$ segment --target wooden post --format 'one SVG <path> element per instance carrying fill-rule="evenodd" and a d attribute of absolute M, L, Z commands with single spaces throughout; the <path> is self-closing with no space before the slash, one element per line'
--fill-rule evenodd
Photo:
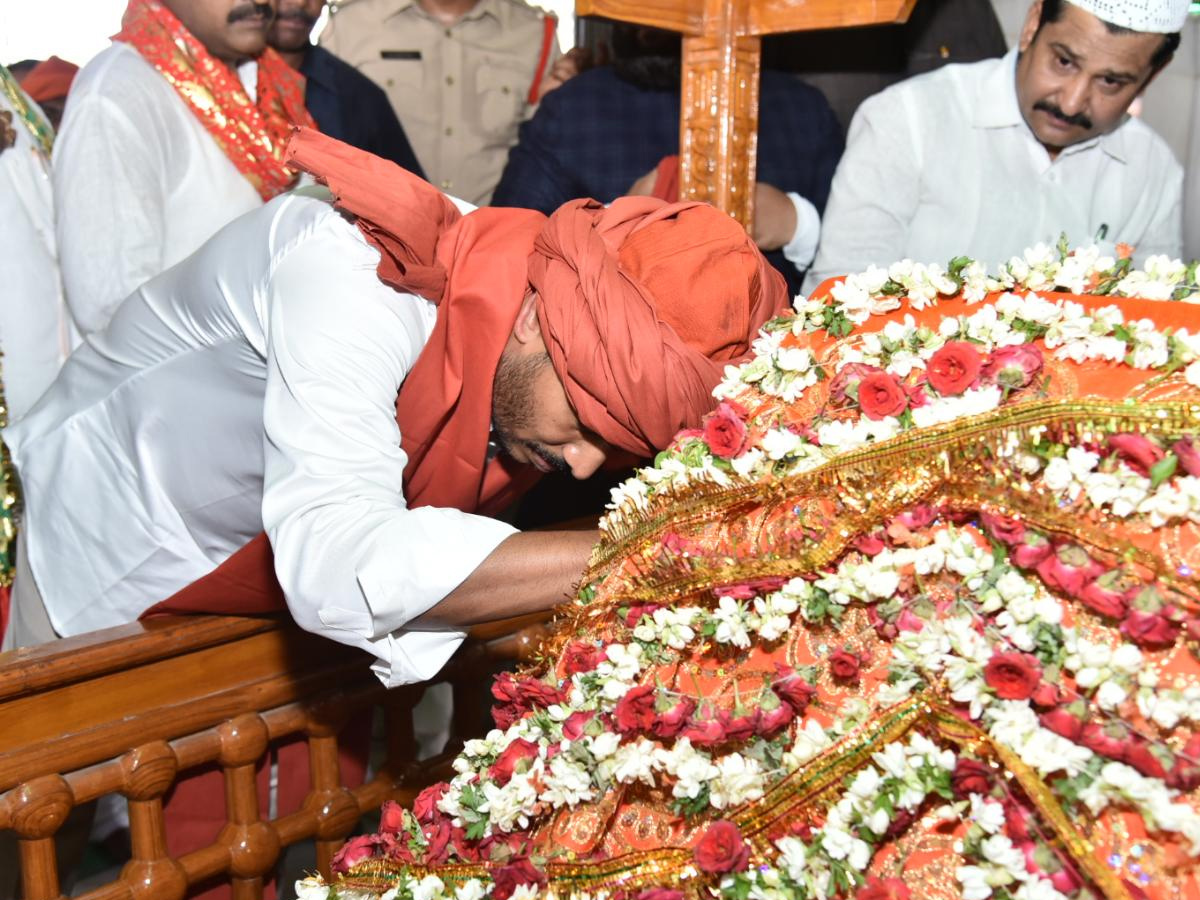
<path fill-rule="evenodd" d="M 708 201 L 733 216 L 749 230 L 752 224 L 757 147 L 759 78 L 763 34 L 904 22 L 916 0 L 576 0 L 577 15 L 592 15 L 680 32 L 683 36 L 683 68 L 680 131 L 680 198 Z"/>

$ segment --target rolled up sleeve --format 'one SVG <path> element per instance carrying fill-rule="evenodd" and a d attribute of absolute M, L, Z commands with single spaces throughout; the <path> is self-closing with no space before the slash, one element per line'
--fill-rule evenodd
<path fill-rule="evenodd" d="M 434 308 L 426 300 L 389 289 L 374 275 L 379 256 L 346 222 L 331 216 L 278 264 L 266 290 L 269 328 L 264 419 L 265 433 L 264 524 L 275 553 L 276 572 L 294 618 L 304 628 L 376 655 L 374 670 L 388 687 L 431 678 L 461 643 L 464 631 L 406 631 L 407 623 L 429 610 L 460 584 L 514 529 L 504 523 L 450 509 L 409 509 L 403 495 L 403 472 L 406 461 L 395 416 L 396 393 L 422 350 L 434 323 Z"/>

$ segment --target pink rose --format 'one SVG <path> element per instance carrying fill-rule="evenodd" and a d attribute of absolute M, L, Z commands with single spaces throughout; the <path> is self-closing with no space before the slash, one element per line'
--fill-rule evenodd
<path fill-rule="evenodd" d="M 768 711 L 762 711 L 758 719 L 756 732 L 759 736 L 769 739 L 780 733 L 794 721 L 796 714 L 795 710 L 787 703 L 781 701 L 777 707 Z"/>
<path fill-rule="evenodd" d="M 626 626 L 631 629 L 636 627 L 644 616 L 652 616 L 655 611 L 663 607 L 661 604 L 645 604 L 641 605 L 633 605 L 628 608 L 625 620 Z"/>
<path fill-rule="evenodd" d="M 959 799 L 964 799 L 970 794 L 986 795 L 990 792 L 992 777 L 992 770 L 985 764 L 975 760 L 960 756 L 956 761 L 955 768 L 951 776 L 951 784 L 954 795 Z"/>
<path fill-rule="evenodd" d="M 1043 727 L 1071 741 L 1078 742 L 1085 726 L 1086 706 L 1080 711 L 1072 709 L 1073 704 L 1069 706 L 1060 706 L 1040 715 L 1039 720 Z"/>
<path fill-rule="evenodd" d="M 1124 726 L 1118 723 L 1101 724 L 1090 721 L 1083 726 L 1078 742 L 1099 755 L 1116 760 L 1122 760 L 1129 740 L 1129 735 Z"/>
<path fill-rule="evenodd" d="M 426 841 L 424 861 L 426 865 L 441 865 L 448 860 L 454 829 L 449 819 L 441 819 L 435 824 L 427 824 L 421 829 Z"/>
<path fill-rule="evenodd" d="M 736 824 L 727 820 L 717 820 L 710 824 L 693 851 L 698 868 L 704 872 L 712 874 L 722 874 L 735 871 L 745 871 L 749 866 L 750 848 L 744 841 Z"/>
<path fill-rule="evenodd" d="M 928 362 L 926 371 L 929 384 L 943 396 L 955 396 L 961 394 L 975 382 L 982 368 L 983 360 L 977 345 L 963 341 L 950 341 L 935 352 Z"/>
<path fill-rule="evenodd" d="M 910 531 L 916 531 L 926 527 L 936 520 L 939 511 L 931 505 L 922 503 L 914 505 L 904 512 L 899 514 L 892 519 L 893 523 L 898 524 Z"/>
<path fill-rule="evenodd" d="M 984 364 L 981 373 L 983 381 L 1013 390 L 1022 388 L 1029 384 L 1042 370 L 1044 363 L 1043 355 L 1038 347 L 1032 344 L 1022 344 L 999 347 L 993 350 Z"/>
<path fill-rule="evenodd" d="M 902 632 L 919 632 L 923 630 L 925 626 L 925 620 L 911 610 L 907 606 L 901 610 L 898 616 L 896 622 L 897 629 Z"/>
<path fill-rule="evenodd" d="M 901 878 L 895 877 L 880 879 L 875 876 L 870 876 L 863 885 L 859 887 L 855 895 L 855 900 L 911 900 L 912 895 L 910 890 Z"/>
<path fill-rule="evenodd" d="M 760 710 L 756 709 L 748 714 L 737 715 L 731 710 L 723 710 L 718 713 L 718 718 L 725 734 L 726 740 L 734 742 L 743 742 L 747 740 L 757 732 L 759 725 Z"/>
<path fill-rule="evenodd" d="M 1026 569 L 1034 569 L 1053 553 L 1053 546 L 1047 538 L 1035 532 L 1027 531 L 1021 543 L 1013 547 L 1010 556 L 1014 565 Z"/>
<path fill-rule="evenodd" d="M 884 372 L 881 372 L 864 377 L 859 384 L 858 398 L 860 407 L 867 418 L 874 420 L 880 420 L 890 416 L 899 416 L 908 407 L 908 396 L 904 389 L 894 376 Z"/>
<path fill-rule="evenodd" d="M 1022 543 L 1026 530 L 1025 526 L 1019 517 L 980 512 L 980 519 L 983 526 L 992 537 L 1008 546 L 1014 546 Z"/>
<path fill-rule="evenodd" d="M 1169 647 L 1174 644 L 1180 630 L 1180 625 L 1156 613 L 1148 613 L 1133 608 L 1119 626 L 1121 633 L 1140 646 L 1155 648 Z"/>
<path fill-rule="evenodd" d="M 864 534 L 859 536 L 852 542 L 852 546 L 857 550 L 868 556 L 873 557 L 879 554 L 886 546 L 885 542 L 879 534 Z"/>
<path fill-rule="evenodd" d="M 1125 763 L 1147 777 L 1163 779 L 1167 776 L 1167 769 L 1162 758 L 1158 754 L 1158 748 L 1149 742 L 1139 738 L 1131 741 L 1126 747 L 1122 758 Z"/>
<path fill-rule="evenodd" d="M 1012 700 L 1025 700 L 1031 697 L 1041 680 L 1041 666 L 1038 660 L 1032 655 L 1014 651 L 993 655 L 983 669 L 985 682 L 1001 699 Z"/>
<path fill-rule="evenodd" d="M 1173 766 L 1167 773 L 1166 781 L 1169 786 L 1181 791 L 1190 792 L 1200 786 L 1200 734 L 1193 734 L 1181 750 L 1175 754 Z"/>
<path fill-rule="evenodd" d="M 830 655 L 829 662 L 830 671 L 835 679 L 850 682 L 858 682 L 862 661 L 858 655 L 839 649 Z"/>
<path fill-rule="evenodd" d="M 715 718 L 701 720 L 694 720 L 688 723 L 679 735 L 689 739 L 692 744 L 698 747 L 710 747 L 724 742 L 726 738 L 724 729 L 720 721 Z"/>
<path fill-rule="evenodd" d="M 1098 614 L 1116 619 L 1122 619 L 1129 610 L 1124 591 L 1120 590 L 1124 578 L 1120 570 L 1113 570 L 1086 584 L 1079 597 L 1082 603 Z"/>
<path fill-rule="evenodd" d="M 1103 574 L 1106 570 L 1104 566 L 1092 559 L 1086 550 L 1079 545 L 1064 543 L 1055 548 L 1054 552 L 1039 563 L 1035 569 L 1049 588 L 1069 598 L 1080 598 L 1085 584 Z"/>
<path fill-rule="evenodd" d="M 776 662 L 776 678 L 771 686 L 773 691 L 784 703 L 792 708 L 796 715 L 802 714 L 807 708 L 816 694 L 816 688 L 799 675 L 793 668 Z"/>
<path fill-rule="evenodd" d="M 1200 450 L 1192 437 L 1186 437 L 1175 442 L 1170 451 L 1178 458 L 1180 467 L 1189 475 L 1194 476 L 1200 476 Z"/>
<path fill-rule="evenodd" d="M 713 454 L 719 457 L 728 459 L 740 456 L 747 448 L 747 429 L 744 421 L 727 402 L 723 402 L 704 420 L 704 438 Z"/>
<path fill-rule="evenodd" d="M 1164 451 L 1144 435 L 1129 433 L 1111 435 L 1108 438 L 1108 444 L 1117 453 L 1119 457 L 1144 476 L 1149 476 L 1151 468 L 1165 456 Z"/>
<path fill-rule="evenodd" d="M 595 714 L 589 711 L 576 711 L 569 716 L 563 723 L 562 729 L 564 738 L 568 740 L 575 741 L 583 737 L 587 726 Z"/>

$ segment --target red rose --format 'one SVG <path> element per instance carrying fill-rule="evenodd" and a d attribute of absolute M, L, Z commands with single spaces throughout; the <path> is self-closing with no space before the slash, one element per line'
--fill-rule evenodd
<path fill-rule="evenodd" d="M 1029 810 L 1010 798 L 1003 803 L 1005 818 L 1005 831 L 1010 838 L 1015 841 L 1025 841 L 1030 839 L 1032 834 L 1031 828 L 1032 816 Z"/>
<path fill-rule="evenodd" d="M 991 785 L 991 771 L 989 767 L 979 761 L 960 756 L 957 760 L 951 779 L 952 790 L 958 799 L 964 799 L 970 794 L 988 795 Z"/>
<path fill-rule="evenodd" d="M 984 527 L 992 537 L 1008 546 L 1014 546 L 1022 543 L 1026 529 L 1020 518 L 1013 516 L 1006 516 L 984 512 L 980 512 L 980 520 Z"/>
<path fill-rule="evenodd" d="M 585 734 L 586 726 L 594 716 L 594 713 L 589 711 L 577 711 L 569 716 L 563 723 L 562 729 L 564 738 L 573 741 L 578 740 Z"/>
<path fill-rule="evenodd" d="M 829 396 L 831 403 L 842 404 L 859 396 L 860 383 L 867 376 L 883 373 L 881 369 L 871 365 L 860 363 L 849 363 L 839 370 L 830 383 Z"/>
<path fill-rule="evenodd" d="M 1122 758 L 1124 762 L 1145 776 L 1163 779 L 1167 774 L 1167 769 L 1163 761 L 1158 755 L 1153 745 L 1147 741 L 1139 739 L 1131 742 L 1126 748 Z"/>
<path fill-rule="evenodd" d="M 1036 570 L 1048 587 L 1067 597 L 1079 598 L 1086 583 L 1106 572 L 1105 567 L 1091 558 L 1087 551 L 1078 545 L 1065 543 L 1056 547 L 1054 551 L 1037 565 Z"/>
<path fill-rule="evenodd" d="M 454 829 L 448 819 L 442 819 L 435 824 L 425 825 L 422 830 L 426 843 L 424 861 L 426 865 L 440 865 L 447 861 Z"/>
<path fill-rule="evenodd" d="M 1180 631 L 1180 625 L 1160 615 L 1132 609 L 1120 625 L 1120 632 L 1139 646 L 1155 648 L 1167 647 L 1173 645 Z"/>
<path fill-rule="evenodd" d="M 725 741 L 726 735 L 721 722 L 715 718 L 701 720 L 694 720 L 688 723 L 679 735 L 689 739 L 692 744 L 698 747 L 714 746 Z"/>
<path fill-rule="evenodd" d="M 390 834 L 395 835 L 404 829 L 404 812 L 402 807 L 394 801 L 389 800 L 382 803 L 379 831 Z"/>
<path fill-rule="evenodd" d="M 521 762 L 536 758 L 539 752 L 538 745 L 527 740 L 519 738 L 509 744 L 488 770 L 489 777 L 499 785 L 503 786 L 509 782 Z"/>
<path fill-rule="evenodd" d="M 624 735 L 648 733 L 653 725 L 656 718 L 655 704 L 656 700 L 656 685 L 648 684 L 634 687 L 619 700 L 614 710 L 614 718 L 617 730 Z"/>
<path fill-rule="evenodd" d="M 545 708 L 563 702 L 567 696 L 565 692 L 536 678 L 523 678 L 516 685 L 520 701 L 528 710 L 536 707 Z"/>
<path fill-rule="evenodd" d="M 664 739 L 672 738 L 678 735 L 689 722 L 692 714 L 696 708 L 696 701 L 688 697 L 684 697 L 678 703 L 664 711 L 658 712 L 651 725 L 650 731 L 654 736 Z"/>
<path fill-rule="evenodd" d="M 798 715 L 802 714 L 811 702 L 816 693 L 816 688 L 805 680 L 789 666 L 776 663 L 777 678 L 771 686 L 774 693 Z"/>
<path fill-rule="evenodd" d="M 985 382 L 1014 390 L 1022 388 L 1029 384 L 1043 368 L 1044 362 L 1042 353 L 1035 344 L 1021 344 L 999 347 L 993 350 L 989 355 L 981 370 L 982 377 Z"/>
<path fill-rule="evenodd" d="M 1108 444 L 1124 462 L 1144 476 L 1149 476 L 1151 468 L 1165 456 L 1164 451 L 1144 435 L 1129 433 L 1110 435 L 1108 439 Z"/>
<path fill-rule="evenodd" d="M 605 659 L 604 651 L 590 642 L 584 641 L 573 641 L 567 645 L 564 651 L 564 671 L 567 676 L 595 670 Z"/>
<path fill-rule="evenodd" d="M 908 406 L 908 397 L 902 385 L 891 374 L 880 372 L 864 377 L 859 384 L 858 398 L 860 407 L 867 418 L 874 420 L 880 420 L 889 416 L 899 416 Z"/>
<path fill-rule="evenodd" d="M 529 858 L 522 858 L 502 867 L 496 869 L 492 871 L 493 888 L 490 895 L 493 900 L 507 900 L 520 885 L 533 885 L 539 887 L 547 883 L 547 876 L 530 862 Z"/>
<path fill-rule="evenodd" d="M 360 835 L 349 840 L 337 852 L 330 863 L 333 874 L 346 874 L 354 866 L 376 855 L 375 851 L 379 841 L 377 835 Z"/>
<path fill-rule="evenodd" d="M 757 723 L 756 733 L 760 736 L 768 739 L 772 738 L 789 726 L 795 718 L 796 713 L 789 703 L 781 702 L 774 710 L 762 711 Z"/>
<path fill-rule="evenodd" d="M 877 534 L 861 534 L 851 543 L 854 548 L 868 556 L 873 557 L 879 554 L 884 549 L 886 545 L 881 535 Z"/>
<path fill-rule="evenodd" d="M 694 857 L 700 870 L 712 874 L 721 874 L 734 871 L 745 871 L 749 866 L 750 848 L 744 841 L 738 828 L 733 822 L 726 820 L 717 820 L 710 824 L 694 849 Z"/>
<path fill-rule="evenodd" d="M 878 613 L 873 605 L 866 607 L 866 611 L 869 622 L 871 626 L 882 640 L 889 641 L 893 640 L 898 636 L 899 630 L 896 624 L 883 619 Z"/>
<path fill-rule="evenodd" d="M 963 341 L 953 341 L 947 343 L 933 354 L 927 365 L 927 376 L 929 384 L 943 396 L 952 396 L 961 394 L 975 382 L 983 366 L 983 359 L 976 345 Z"/>
<path fill-rule="evenodd" d="M 1120 723 L 1113 723 L 1103 724 L 1091 722 L 1084 725 L 1078 742 L 1099 755 L 1116 760 L 1122 760 L 1129 737 L 1127 730 Z"/>
<path fill-rule="evenodd" d="M 1093 611 L 1101 615 L 1117 619 L 1123 618 L 1128 611 L 1128 605 L 1123 591 L 1113 590 L 1121 585 L 1122 573 L 1117 569 L 1103 575 L 1084 586 L 1079 596 L 1082 603 Z"/>
<path fill-rule="evenodd" d="M 743 453 L 747 445 L 747 431 L 745 423 L 725 401 L 718 405 L 717 409 L 707 416 L 703 424 L 704 439 L 713 454 L 726 459 L 736 457 Z"/>
<path fill-rule="evenodd" d="M 442 815 L 437 805 L 449 787 L 448 782 L 440 782 L 423 789 L 416 797 L 413 804 L 413 814 L 418 822 L 424 824 L 431 822 Z"/>
<path fill-rule="evenodd" d="M 1182 749 L 1175 754 L 1173 767 L 1168 771 L 1166 781 L 1169 786 L 1178 790 L 1188 792 L 1200 787 L 1200 734 L 1193 734 Z"/>
<path fill-rule="evenodd" d="M 829 666 L 831 674 L 839 680 L 853 682 L 858 680 L 862 661 L 859 656 L 844 650 L 837 650 L 829 657 Z"/>
<path fill-rule="evenodd" d="M 625 623 L 628 628 L 635 628 L 640 622 L 643 616 L 652 616 L 654 612 L 661 608 L 661 604 L 645 604 L 643 605 L 634 605 L 629 607 L 625 619 Z"/>
<path fill-rule="evenodd" d="M 636 895 L 636 900 L 684 900 L 685 895 L 682 890 L 660 887 L 655 887 L 646 889 Z"/>
<path fill-rule="evenodd" d="M 894 838 L 904 834 L 917 819 L 917 812 L 900 808 L 895 811 L 894 817 L 883 836 L 885 838 Z"/>
<path fill-rule="evenodd" d="M 1039 715 L 1039 720 L 1045 728 L 1071 741 L 1078 741 L 1085 727 L 1085 720 L 1078 715 L 1068 706 L 1061 706 Z M 1086 707 L 1082 713 L 1086 716 Z"/>
<path fill-rule="evenodd" d="M 1011 700 L 1025 700 L 1031 697 L 1041 680 L 1041 665 L 1034 656 L 1016 651 L 993 655 L 984 668 L 985 683 L 1002 699 Z"/>
<path fill-rule="evenodd" d="M 910 608 L 904 607 L 897 617 L 895 624 L 899 632 L 916 632 L 918 633 L 924 629 L 926 622 Z"/>
<path fill-rule="evenodd" d="M 882 880 L 875 876 L 870 876 L 867 880 L 857 891 L 855 895 L 855 900 L 911 900 L 911 892 L 903 880 L 897 877 L 890 877 Z"/>
<path fill-rule="evenodd" d="M 1200 451 L 1192 437 L 1184 437 L 1172 445 L 1171 452 L 1177 457 L 1180 466 L 1189 476 L 1200 476 Z"/>
<path fill-rule="evenodd" d="M 1034 705 L 1042 708 L 1053 707 L 1057 705 L 1062 698 L 1058 685 L 1046 681 L 1042 681 L 1035 690 L 1031 698 Z"/>
<path fill-rule="evenodd" d="M 939 511 L 933 505 L 923 503 L 914 505 L 906 511 L 893 518 L 892 522 L 900 525 L 910 531 L 916 531 L 924 528 L 936 520 Z"/>
<path fill-rule="evenodd" d="M 724 732 L 726 740 L 736 742 L 744 742 L 757 732 L 759 720 L 760 711 L 756 709 L 751 713 L 743 715 L 736 715 L 730 710 L 723 710 L 718 713 L 718 719 Z"/>

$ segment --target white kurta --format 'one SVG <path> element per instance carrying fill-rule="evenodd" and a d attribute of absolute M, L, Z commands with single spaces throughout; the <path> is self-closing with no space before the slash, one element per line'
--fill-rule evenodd
<path fill-rule="evenodd" d="M 401 490 L 405 456 L 395 416 L 396 392 L 424 346 L 436 318 L 432 303 L 384 286 L 375 275 L 379 253 L 326 202 L 303 195 L 286 195 L 224 228 L 196 254 L 141 287 L 121 306 L 107 329 L 90 337 L 70 358 L 56 384 L 23 420 L 4 431 L 26 491 L 24 547 L 57 632 L 70 635 L 131 621 L 143 610 L 208 572 L 265 526 L 275 551 L 276 570 L 294 616 L 301 626 L 377 655 L 376 671 L 388 686 L 432 677 L 462 640 L 462 632 L 410 632 L 403 626 L 452 592 L 513 529 L 501 522 L 448 509 L 408 509 Z"/>
<path fill-rule="evenodd" d="M 1136 260 L 1161 252 L 1176 258 L 1182 254 L 1182 169 L 1163 140 L 1141 121 L 1130 118 L 1109 134 L 1063 149 L 1053 161 L 1025 123 L 1019 109 L 1015 85 L 1016 52 L 1002 58 L 944 68 L 897 84 L 864 102 L 855 115 L 822 222 L 820 247 L 805 286 L 810 290 L 823 279 L 905 259 L 945 265 L 955 256 L 966 254 L 993 267 L 1038 242 L 1054 244 L 1063 232 L 1074 246 L 1095 242 L 1110 252 L 1119 241 L 1136 246 Z"/>
<path fill-rule="evenodd" d="M 104 327 L 120 302 L 139 285 L 188 256 L 222 226 L 263 203 L 258 193 L 237 169 L 171 85 L 130 46 L 117 42 L 91 60 L 74 79 L 53 158 L 59 252 L 66 298 L 77 326 L 87 335 Z M 252 94 L 258 69 L 252 62 L 238 72 Z"/>
<path fill-rule="evenodd" d="M 0 90 L 0 109 L 12 112 L 16 144 L 0 152 L 0 345 L 2 374 L 11 420 L 23 414 L 52 382 L 76 339 L 66 314 L 56 258 L 49 161 L 4 93 Z"/>

